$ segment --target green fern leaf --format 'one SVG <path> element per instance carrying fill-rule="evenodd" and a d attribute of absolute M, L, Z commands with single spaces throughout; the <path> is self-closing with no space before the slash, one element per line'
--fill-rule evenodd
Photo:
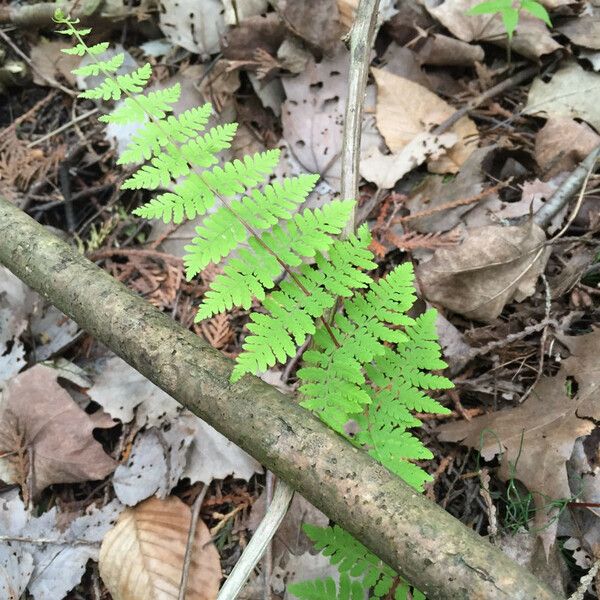
<path fill-rule="evenodd" d="M 96 56 L 106 52 L 110 44 L 106 42 L 102 42 L 89 47 L 84 44 L 79 43 L 72 48 L 61 49 L 61 52 L 69 55 L 73 55 L 83 57 L 86 53 L 86 52 L 94 56 Z"/>
<path fill-rule="evenodd" d="M 180 83 L 167 88 L 125 98 L 122 104 L 118 107 L 110 114 L 99 117 L 99 121 L 107 123 L 112 123 L 122 125 L 133 123 L 143 123 L 147 118 L 158 119 L 163 119 L 167 113 L 173 111 L 173 105 L 179 100 L 181 91 Z M 158 128 L 158 124 L 151 122 L 144 125 L 141 131 L 137 132 L 134 140 L 143 134 L 144 129 L 153 126 Z M 169 141 L 168 135 L 164 135 L 165 140 L 162 146 L 166 145 Z M 118 164 L 124 164 L 121 156 L 121 158 Z M 140 162 L 138 161 L 128 161 L 126 162 Z M 148 158 L 152 155 L 149 153 Z"/>
<path fill-rule="evenodd" d="M 80 94 L 79 97 L 88 99 L 119 100 L 123 94 L 137 94 L 141 92 L 147 83 L 152 73 L 151 64 L 147 63 L 130 73 L 116 76 L 116 78 L 110 77 L 106 77 L 101 84 Z"/>
<path fill-rule="evenodd" d="M 213 206 L 216 198 L 214 193 L 199 175 L 193 173 L 185 180 L 174 186 L 173 191 L 159 195 L 146 204 L 134 210 L 132 214 L 149 219 L 162 219 L 166 223 L 173 222 L 177 224 L 182 222 L 184 218 L 191 219 L 204 214 Z"/>
<path fill-rule="evenodd" d="M 363 600 L 365 596 L 365 589 L 359 581 L 353 580 L 346 574 L 341 574 L 339 581 L 339 589 L 336 585 L 335 581 L 331 578 L 294 583 L 287 585 L 287 591 L 300 600 Z"/>
<path fill-rule="evenodd" d="M 124 152 L 120 156 L 118 164 L 138 163 L 157 155 L 162 151 L 162 147 L 167 146 L 172 140 L 183 143 L 204 130 L 212 112 L 212 106 L 208 103 L 202 106 L 188 110 L 176 117 L 171 115 L 165 119 L 165 112 L 171 109 L 171 105 L 179 100 L 180 86 L 176 85 L 161 92 L 172 92 L 172 95 L 157 99 L 149 94 L 149 101 L 153 103 L 154 109 L 158 106 L 163 113 L 151 115 L 157 120 L 145 123 L 136 133 Z M 149 111 L 142 111 L 138 114 L 127 115 L 127 119 L 135 117 L 136 122 L 143 119 Z M 109 123 L 116 112 L 111 115 L 107 115 Z M 231 124 L 234 128 L 236 124 Z"/>
<path fill-rule="evenodd" d="M 123 65 L 124 59 L 124 53 L 119 53 L 107 60 L 94 62 L 80 67 L 71 71 L 72 73 L 78 76 L 82 77 L 97 76 L 101 73 L 114 73 Z"/>

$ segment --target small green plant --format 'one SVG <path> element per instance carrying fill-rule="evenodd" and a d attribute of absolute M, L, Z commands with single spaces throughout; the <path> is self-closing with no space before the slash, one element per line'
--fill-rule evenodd
<path fill-rule="evenodd" d="M 488 0 L 476 5 L 466 12 L 470 15 L 500 14 L 504 25 L 509 42 L 509 47 L 520 19 L 521 11 L 525 11 L 552 27 L 552 24 L 548 13 L 544 6 L 535 0 Z"/>
<path fill-rule="evenodd" d="M 406 262 L 378 280 L 367 274 L 376 268 L 369 246 L 372 238 L 366 225 L 345 239 L 339 238 L 353 212 L 355 200 L 335 200 L 321 208 L 299 210 L 319 178 L 311 173 L 267 183 L 279 160 L 279 150 L 270 150 L 230 161 L 219 159 L 217 154 L 229 148 L 237 127 L 235 122 L 206 129 L 213 110 L 209 103 L 173 116 L 173 106 L 181 94 L 179 85 L 144 93 L 153 71 L 148 63 L 127 74 L 120 74 L 123 54 L 103 60 L 108 43 L 89 45 L 83 40 L 90 30 L 81 28 L 58 10 L 54 19 L 65 27 L 59 33 L 75 37 L 76 45 L 63 52 L 90 58 L 90 62 L 74 71 L 78 76 L 104 75 L 101 84 L 80 94 L 86 99 L 122 101 L 112 112 L 100 117 L 101 122 L 140 125 L 118 164 L 142 164 L 122 186 L 123 190 L 169 188 L 133 212 L 140 217 L 174 222 L 203 217 L 184 258 L 188 280 L 202 272 L 209 264 L 226 261 L 222 274 L 216 277 L 198 310 L 197 321 L 238 306 L 248 310 L 257 298 L 263 305 L 251 314 L 243 349 L 231 376 L 234 383 L 247 373 L 258 374 L 294 356 L 312 335 L 312 346 L 305 352 L 299 372 L 301 403 L 357 448 L 366 452 L 419 491 L 431 477 L 413 461 L 433 456 L 411 430 L 422 425 L 413 412 L 448 413 L 427 391 L 452 387 L 451 381 L 430 371 L 445 368 L 438 343 L 433 309 L 415 318 L 408 314 L 415 301 L 412 264 Z M 350 598 L 371 589 L 376 599 L 396 585 L 395 598 L 405 598 L 409 586 L 348 534 L 337 528 L 310 530 L 312 536 L 343 572 L 337 598 Z M 309 583 L 300 597 L 315 597 L 316 590 L 330 589 L 332 581 Z"/>

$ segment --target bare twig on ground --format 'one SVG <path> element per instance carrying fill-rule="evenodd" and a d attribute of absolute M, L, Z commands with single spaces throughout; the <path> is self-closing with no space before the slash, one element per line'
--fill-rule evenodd
<path fill-rule="evenodd" d="M 182 573 L 179 587 L 178 600 L 185 600 L 190 566 L 194 547 L 195 534 L 203 501 L 207 491 L 208 486 L 204 484 L 193 504 L 192 509 L 190 528 L 186 545 Z"/>

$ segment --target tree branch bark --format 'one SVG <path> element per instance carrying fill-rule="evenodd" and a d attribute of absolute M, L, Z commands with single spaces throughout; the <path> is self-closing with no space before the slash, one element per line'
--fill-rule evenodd
<path fill-rule="evenodd" d="M 255 377 L 247 376 L 234 385 L 228 381 L 233 364 L 201 339 L 137 296 L 4 199 L 0 198 L 0 262 L 162 389 L 252 455 L 287 482 L 432 599 L 556 600 L 560 597 L 494 547 L 366 455 L 358 451 L 290 399 Z"/>

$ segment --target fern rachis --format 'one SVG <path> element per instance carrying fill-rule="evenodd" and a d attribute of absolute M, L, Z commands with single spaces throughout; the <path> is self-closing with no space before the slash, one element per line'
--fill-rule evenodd
<path fill-rule="evenodd" d="M 147 64 L 128 74 L 118 74 L 122 58 L 101 59 L 108 44 L 87 45 L 83 39 L 90 31 L 77 29 L 76 23 L 57 12 L 56 20 L 66 27 L 61 33 L 73 35 L 78 44 L 66 53 L 89 56 L 93 63 L 79 69 L 81 75 L 105 75 L 103 83 L 81 94 L 85 99 L 123 100 L 120 106 L 100 119 L 108 123 L 139 123 L 139 128 L 119 160 L 119 164 L 143 163 L 121 187 L 128 189 L 170 188 L 134 211 L 137 216 L 177 223 L 203 216 L 184 258 L 187 278 L 192 279 L 210 264 L 226 261 L 222 273 L 214 279 L 199 308 L 197 320 L 205 319 L 237 306 L 248 309 L 257 298 L 263 308 L 250 314 L 243 350 L 231 375 L 234 382 L 247 373 L 257 374 L 289 359 L 312 335 L 312 346 L 304 354 L 299 372 L 301 404 L 319 416 L 330 427 L 419 490 L 430 477 L 412 461 L 432 456 L 411 430 L 421 424 L 412 411 L 442 413 L 448 411 L 425 393 L 429 390 L 451 387 L 450 381 L 429 371 L 444 369 L 436 336 L 433 310 L 413 319 L 407 313 L 415 301 L 412 265 L 407 262 L 376 282 L 368 273 L 377 267 L 369 248 L 371 237 L 366 224 L 344 240 L 337 237 L 345 230 L 354 206 L 353 200 L 336 200 L 318 209 L 301 208 L 319 178 L 308 174 L 267 183 L 280 157 L 274 149 L 238 160 L 220 161 L 218 155 L 229 148 L 237 127 L 234 123 L 207 128 L 212 111 L 209 104 L 175 115 L 171 114 L 180 92 L 179 86 L 143 93 L 153 73 Z M 391 589 L 392 572 L 355 569 L 348 573 L 376 593 Z M 357 597 L 356 581 L 341 579 L 338 597 Z M 322 582 L 306 590 L 306 596 L 331 587 L 331 582 Z M 332 528 L 327 539 L 333 544 L 344 536 Z M 364 560 L 380 563 L 359 544 Z M 351 421 L 357 430 L 352 436 L 345 430 Z M 358 560 L 357 555 L 342 564 Z M 342 548 L 331 555 L 341 556 Z"/>

